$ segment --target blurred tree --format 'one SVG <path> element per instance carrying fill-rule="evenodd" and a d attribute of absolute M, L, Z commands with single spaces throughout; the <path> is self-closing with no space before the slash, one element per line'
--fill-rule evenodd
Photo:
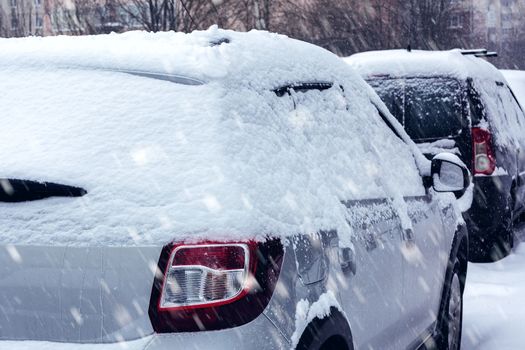
<path fill-rule="evenodd" d="M 8 37 L 7 25 L 7 21 L 6 14 L 2 7 L 0 7 L 0 37 Z"/>
<path fill-rule="evenodd" d="M 118 32 L 135 29 L 143 29 L 151 31 L 164 31 L 171 30 L 187 32 L 198 29 L 205 29 L 212 25 L 244 31 L 255 29 L 269 30 L 314 43 L 341 55 L 348 55 L 360 51 L 379 49 L 404 48 L 410 45 L 415 49 L 442 49 L 488 45 L 473 34 L 474 19 L 472 7 L 476 0 L 180 0 L 46 0 L 46 15 L 53 27 L 44 34 L 65 34 L 76 35 Z M 0 0 L 0 36 L 20 36 L 40 33 L 34 30 L 33 0 L 16 0 L 17 8 L 10 9 L 7 0 Z M 515 63 L 518 59 L 518 48 L 522 47 L 525 33 L 520 29 L 499 49 Z M 525 0 L 517 0 L 522 8 L 520 13 L 525 13 Z M 520 61 L 519 66 L 523 67 L 525 63 Z M 496 62 L 512 63 L 502 60 Z"/>
<path fill-rule="evenodd" d="M 6 11 L 4 16 L 2 13 L 4 20 L 4 25 L 6 36 L 11 37 L 21 37 L 29 35 L 31 31 L 33 23 L 31 21 L 33 9 L 30 3 L 22 1 L 16 1 L 10 3 L 9 13 Z"/>

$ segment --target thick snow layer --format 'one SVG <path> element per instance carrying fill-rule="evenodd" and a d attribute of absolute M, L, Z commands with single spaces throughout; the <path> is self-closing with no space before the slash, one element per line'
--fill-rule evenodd
<path fill-rule="evenodd" d="M 378 99 L 367 85 L 341 60 L 325 50 L 277 35 L 261 32 L 237 33 L 213 29 L 192 34 L 165 33 L 151 34 L 142 32 L 79 38 L 59 37 L 0 40 L 0 124 L 0 177 L 50 181 L 85 188 L 89 194 L 80 198 L 57 198 L 16 204 L 0 203 L 0 243 L 82 245 L 163 244 L 173 239 L 184 240 L 209 239 L 224 240 L 258 238 L 268 234 L 281 236 L 335 228 L 349 237 L 348 213 L 341 201 L 365 198 L 392 197 L 403 218 L 403 196 L 425 194 L 414 158 L 422 165 L 428 165 L 413 143 L 409 142 L 414 154 L 387 128 L 370 102 Z M 270 89 L 292 82 L 329 81 L 335 83 L 332 89 L 277 97 Z M 150 70 L 199 79 L 205 84 L 192 86 L 114 71 L 121 69 L 144 72 Z M 207 42 L 227 36 L 231 43 L 211 47 Z M 397 129 L 402 127 L 389 115 Z"/>
<path fill-rule="evenodd" d="M 422 153 L 427 154 L 436 155 L 443 152 L 449 152 L 459 156 L 462 154 L 456 146 L 456 142 L 451 139 L 441 139 L 433 142 L 425 142 L 417 144 L 418 148 L 420 149 Z"/>
<path fill-rule="evenodd" d="M 484 60 L 471 55 L 462 55 L 459 49 L 447 51 L 432 51 L 412 50 L 414 51 L 400 50 L 373 51 L 356 54 L 346 58 L 345 61 L 351 65 L 363 75 L 367 77 L 388 75 L 392 77 L 428 77 L 432 76 L 453 77 L 462 80 L 474 77 L 485 80 L 494 80 L 495 77 L 501 77 L 501 73 L 491 64 Z"/>
<path fill-rule="evenodd" d="M 302 81 L 329 81 L 333 79 L 335 71 L 342 66 L 338 59 L 331 53 L 311 44 L 288 38 L 282 35 L 258 31 L 243 33 L 219 29 L 215 26 L 205 31 L 196 31 L 190 34 L 171 32 L 152 33 L 139 31 L 120 34 L 74 37 L 63 36 L 22 38 L 18 39 L 0 39 L 0 67 L 32 67 L 46 69 L 52 67 L 73 68 L 116 69 L 143 72 L 154 72 L 185 76 L 203 81 L 226 79 L 230 84 L 263 88 L 275 88 L 287 83 Z M 213 46 L 221 39 L 228 39 L 229 43 Z"/>
<path fill-rule="evenodd" d="M 486 61 L 471 55 L 462 55 L 460 50 L 440 51 L 427 51 L 415 50 L 411 51 L 403 50 L 390 50 L 388 51 L 372 51 L 360 53 L 345 58 L 345 61 L 351 65 L 363 75 L 369 77 L 376 75 L 379 76 L 389 75 L 393 77 L 418 77 L 441 76 L 455 77 L 461 80 L 474 77 L 481 79 L 492 79 L 496 76 L 501 75 L 495 67 Z"/>
<path fill-rule="evenodd" d="M 525 71 L 511 70 L 502 70 L 501 72 L 507 80 L 517 99 L 522 107 L 525 108 Z"/>
<path fill-rule="evenodd" d="M 509 350 L 524 349 L 525 335 L 523 329 L 525 322 L 525 246 L 523 242 L 512 255 L 498 262 L 489 264 L 469 264 L 466 287 L 464 297 L 464 309 L 462 349 L 469 350 Z"/>

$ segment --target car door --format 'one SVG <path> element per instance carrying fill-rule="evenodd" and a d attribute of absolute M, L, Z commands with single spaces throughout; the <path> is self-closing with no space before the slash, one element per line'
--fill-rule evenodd
<path fill-rule="evenodd" d="M 442 291 L 447 264 L 456 228 L 456 220 L 452 202 L 441 194 L 429 192 L 425 195 L 417 197 L 405 197 L 408 207 L 408 212 L 412 226 L 412 231 L 407 233 L 401 249 L 403 257 L 404 275 L 403 304 L 406 314 L 407 335 L 409 339 L 423 338 L 427 333 L 431 332 L 438 315 Z"/>
<path fill-rule="evenodd" d="M 401 239 L 397 252 L 401 257 L 401 262 L 403 269 L 403 296 L 400 302 L 400 310 L 402 317 L 401 338 L 399 342 L 405 346 L 412 345 L 431 331 L 437 318 L 448 260 L 456 227 L 456 218 L 453 203 L 454 199 L 452 194 L 438 194 L 425 187 L 421 176 L 417 193 L 401 192 L 406 207 L 399 215 L 406 215 L 405 223 L 400 227 L 401 233 Z M 410 150 L 414 157 L 406 161 L 413 162 L 416 157 L 422 158 L 420 151 L 414 147 Z M 380 115 L 393 131 L 399 134 L 404 132 L 395 129 L 384 115 Z M 403 169 L 410 169 L 409 164 L 405 164 Z M 409 136 L 404 134 L 405 140 Z"/>
<path fill-rule="evenodd" d="M 343 273 L 338 280 L 341 297 L 346 312 L 350 320 L 356 348 L 373 349 L 394 349 L 403 348 L 402 336 L 405 332 L 402 299 L 403 265 L 400 250 L 403 241 L 400 216 L 396 211 L 391 200 L 384 198 L 364 201 L 355 201 L 345 203 L 352 220 L 349 221 L 355 233 L 351 249 L 354 255 L 355 267 L 343 269 Z M 342 247 L 340 254 L 344 256 L 344 252 L 347 248 Z"/>
<path fill-rule="evenodd" d="M 357 233 L 353 242 L 353 250 L 356 255 L 355 273 L 348 280 L 348 286 L 342 285 L 346 310 L 349 316 L 358 348 L 403 349 L 410 345 L 419 334 L 415 334 L 413 321 L 415 313 L 421 311 L 413 306 L 428 302 L 427 292 L 418 288 L 411 295 L 417 299 L 416 303 L 407 303 L 407 283 L 413 283 L 413 275 L 415 268 L 422 269 L 421 265 L 411 265 L 420 262 L 419 258 L 428 245 L 414 246 L 415 232 L 424 231 L 422 226 L 431 223 L 435 224 L 434 236 L 423 237 L 425 242 L 430 241 L 443 244 L 438 236 L 443 232 L 440 217 L 426 191 L 409 147 L 393 131 L 389 149 L 378 149 L 371 146 L 370 155 L 378 162 L 404 152 L 406 157 L 399 158 L 394 171 L 402 172 L 412 182 L 411 186 L 403 189 L 392 189 L 388 183 L 383 184 L 385 190 L 384 197 L 346 203 L 351 220 L 349 222 Z M 429 252 L 425 267 L 430 268 L 424 273 L 435 274 L 440 247 L 434 246 L 434 251 Z M 376 117 L 387 119 L 376 110 Z"/>

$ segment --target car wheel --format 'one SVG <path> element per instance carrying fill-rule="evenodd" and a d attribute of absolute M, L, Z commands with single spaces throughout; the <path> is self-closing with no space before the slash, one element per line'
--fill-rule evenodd
<path fill-rule="evenodd" d="M 440 323 L 438 347 L 441 350 L 459 350 L 461 346 L 462 320 L 463 312 L 463 295 L 460 276 L 459 261 L 456 259 L 452 276 L 446 292 L 446 301 L 442 310 Z"/>

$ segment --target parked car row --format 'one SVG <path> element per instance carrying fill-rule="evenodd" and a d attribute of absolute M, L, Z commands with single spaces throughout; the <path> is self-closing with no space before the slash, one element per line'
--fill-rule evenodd
<path fill-rule="evenodd" d="M 414 349 L 421 348 L 460 349 L 463 301 L 469 251 L 468 227 L 474 234 L 474 253 L 508 249 L 513 219 L 523 211 L 523 156 L 521 145 L 522 112 L 499 73 L 479 59 L 463 57 L 459 52 L 429 54 L 400 52 L 360 55 L 350 59 L 378 94 L 342 59 L 316 46 L 266 32 L 237 33 L 213 28 L 195 33 L 132 33 L 85 37 L 0 39 L 1 172 L 0 178 L 0 349 L 85 349 L 176 349 Z M 462 70 L 449 74 L 446 65 L 436 63 L 445 61 Z"/>

